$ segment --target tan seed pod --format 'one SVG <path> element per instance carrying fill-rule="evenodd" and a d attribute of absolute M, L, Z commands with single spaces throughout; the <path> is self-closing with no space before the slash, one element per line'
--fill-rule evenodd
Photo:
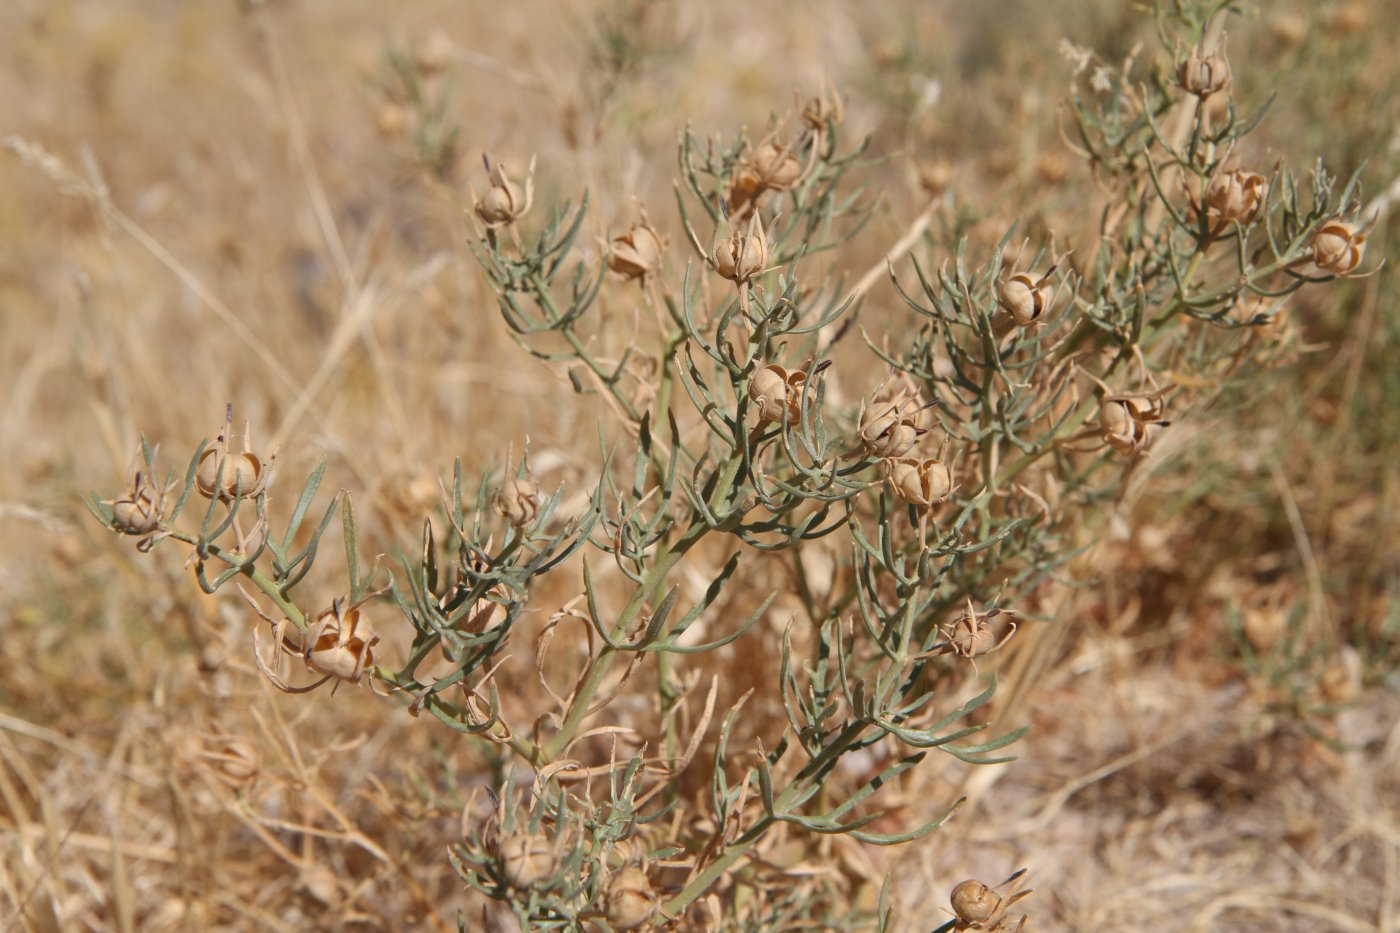
<path fill-rule="evenodd" d="M 508 226 L 529 211 L 533 201 L 533 178 L 536 160 L 531 159 L 523 185 L 510 179 L 503 165 L 483 156 L 492 185 L 483 197 L 477 198 L 473 191 L 473 212 L 487 229 L 497 229 Z"/>
<path fill-rule="evenodd" d="M 935 458 L 921 458 L 901 457 L 886 459 L 882 463 L 886 488 L 894 498 L 921 509 L 926 509 L 947 500 L 951 495 L 954 488 L 954 477 L 950 466 Z"/>
<path fill-rule="evenodd" d="M 1000 286 L 997 300 L 1020 327 L 1030 327 L 1038 322 L 1053 300 L 1051 281 L 1056 267 L 1052 267 L 1045 275 L 1038 279 L 1027 273 L 1018 273 L 1011 276 Z"/>
<path fill-rule="evenodd" d="M 974 879 L 969 879 L 960 883 L 953 888 L 950 899 L 953 910 L 961 923 L 968 924 L 977 924 L 984 923 L 991 917 L 1001 899 L 986 884 Z"/>
<path fill-rule="evenodd" d="M 1219 235 L 1235 223 L 1246 224 L 1253 220 L 1262 204 L 1266 191 L 1265 179 L 1256 173 L 1237 169 L 1215 174 L 1207 184 L 1204 200 L 1204 209 L 1193 196 L 1188 196 L 1188 218 L 1195 222 L 1204 210 L 1206 232 L 1213 237 Z"/>
<path fill-rule="evenodd" d="M 614 238 L 609 244 L 607 261 L 609 270 L 628 281 L 640 280 L 644 282 L 659 272 L 668 243 L 650 224 L 643 211 L 641 222 L 632 226 L 627 233 Z"/>
<path fill-rule="evenodd" d="M 618 930 L 631 930 L 640 928 L 651 921 L 659 907 L 657 896 L 645 872 L 641 867 L 631 866 L 619 872 L 610 880 L 605 897 L 605 917 L 609 925 Z"/>
<path fill-rule="evenodd" d="M 1354 224 L 1336 220 L 1323 223 L 1316 231 L 1311 240 L 1313 262 L 1321 271 L 1340 276 L 1348 275 L 1359 266 L 1364 256 L 1367 233 Z"/>
<path fill-rule="evenodd" d="M 255 780 L 260 770 L 261 760 L 257 749 L 249 742 L 241 737 L 213 737 L 201 755 L 203 762 L 212 767 L 215 777 L 231 788 L 238 789 L 248 786 Z"/>
<path fill-rule="evenodd" d="M 524 477 L 510 476 L 506 478 L 498 489 L 494 501 L 495 510 L 515 527 L 520 528 L 532 522 L 538 514 L 540 503 L 540 490 L 533 477 L 528 474 Z"/>
<path fill-rule="evenodd" d="M 343 609 L 343 600 L 337 600 L 331 608 L 321 612 L 308 632 L 304 643 L 308 646 L 305 651 L 306 663 L 313 671 L 358 684 L 363 672 L 374 665 L 374 648 L 380 640 L 367 616 L 357 607 Z"/>
<path fill-rule="evenodd" d="M 802 176 L 802 164 L 792 153 L 794 148 L 774 142 L 769 142 L 757 148 L 752 155 L 751 170 L 757 178 L 760 187 L 769 190 L 786 191 L 798 183 Z"/>
<path fill-rule="evenodd" d="M 1008 617 L 1015 613 L 995 607 L 985 612 L 977 612 L 969 596 L 964 609 L 952 623 L 939 626 L 947 641 L 946 650 L 961 658 L 972 660 L 996 651 L 1006 643 L 1017 632 L 1017 624 Z M 1007 632 L 998 640 L 992 626 L 992 620 L 1004 616 L 1009 618 Z"/>
<path fill-rule="evenodd" d="M 1249 607 L 1242 612 L 1241 626 L 1245 639 L 1257 653 L 1268 654 L 1286 630 L 1286 618 L 1284 612 L 1274 606 Z"/>
<path fill-rule="evenodd" d="M 1307 38 L 1309 31 L 1308 20 L 1301 16 L 1285 12 L 1275 16 L 1270 23 L 1270 31 L 1273 37 L 1280 43 L 1289 47 L 1297 45 Z"/>
<path fill-rule="evenodd" d="M 1166 405 L 1160 395 L 1139 395 L 1135 396 L 1109 396 L 1101 400 L 1099 418 L 1099 436 L 1105 444 L 1122 453 L 1135 453 L 1146 447 L 1158 431 L 1169 423 L 1163 417 Z"/>
<path fill-rule="evenodd" d="M 936 198 L 940 196 L 953 183 L 955 172 L 955 166 L 946 156 L 932 160 L 916 162 L 915 170 L 920 187 L 930 196 Z"/>
<path fill-rule="evenodd" d="M 881 459 L 904 457 L 932 425 L 931 404 L 925 403 L 917 389 L 906 380 L 898 380 L 876 389 L 868 404 L 863 400 L 858 420 L 857 433 L 862 447 L 868 456 Z"/>
<path fill-rule="evenodd" d="M 1031 894 L 1032 890 L 1019 890 L 1026 870 L 1022 868 L 994 888 L 974 879 L 963 881 L 954 887 L 950 896 L 950 902 L 957 919 L 955 926 L 957 930 L 995 931 L 1007 929 L 1007 914 L 1012 906 Z M 1023 916 L 1015 930 L 1022 929 L 1027 919 Z"/>
<path fill-rule="evenodd" d="M 217 489 L 218 498 L 223 501 L 231 501 L 236 498 L 255 498 L 263 492 L 266 485 L 267 471 L 261 458 L 251 452 L 223 455 L 221 451 L 211 448 L 201 454 L 196 473 L 196 489 L 206 498 L 214 498 Z"/>
<path fill-rule="evenodd" d="M 520 830 L 500 840 L 495 848 L 503 877 L 513 887 L 522 891 L 549 877 L 554 873 L 557 861 L 554 848 L 544 836 Z"/>
<path fill-rule="evenodd" d="M 839 125 L 844 122 L 844 104 L 834 84 L 829 81 L 821 94 L 809 98 L 802 108 L 801 117 L 803 124 L 810 130 L 816 133 L 824 132 L 829 125 Z"/>
<path fill-rule="evenodd" d="M 158 530 L 162 518 L 163 496 L 138 471 L 133 478 L 132 487 L 124 498 L 112 502 L 112 529 L 123 534 L 138 536 L 150 535 Z"/>
<path fill-rule="evenodd" d="M 742 285 L 761 273 L 767 264 L 768 244 L 762 225 L 757 214 L 753 214 L 744 233 L 735 232 L 731 224 L 731 235 L 716 245 L 711 257 L 713 266 L 722 277 Z"/>
<path fill-rule="evenodd" d="M 1231 77 L 1231 70 L 1225 52 L 1221 49 L 1208 55 L 1193 50 L 1178 66 L 1178 80 L 1183 90 L 1204 100 L 1227 87 Z"/>
<path fill-rule="evenodd" d="M 418 51 L 415 57 L 415 64 L 422 75 L 429 76 L 438 74 L 448 69 L 459 54 L 457 47 L 450 37 L 445 32 L 435 31 L 426 41 Z"/>
<path fill-rule="evenodd" d="M 204 450 L 196 466 L 195 488 L 204 497 L 230 503 L 236 499 L 253 499 L 263 494 L 271 481 L 276 453 L 266 461 L 252 451 L 251 425 L 245 425 L 243 451 L 239 453 L 232 452 L 232 406 L 229 406 L 224 426 L 215 443 Z"/>
<path fill-rule="evenodd" d="M 757 371 L 750 381 L 749 398 L 757 406 L 760 423 L 780 423 L 799 424 L 801 419 L 801 394 L 808 377 L 807 372 L 802 370 L 788 371 L 777 364 L 770 364 Z"/>

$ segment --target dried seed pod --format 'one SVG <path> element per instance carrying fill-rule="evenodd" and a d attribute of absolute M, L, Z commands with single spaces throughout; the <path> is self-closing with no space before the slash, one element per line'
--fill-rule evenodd
<path fill-rule="evenodd" d="M 223 429 L 214 444 L 204 450 L 196 466 L 195 489 L 208 500 L 216 497 L 227 504 L 237 499 L 253 499 L 264 493 L 272 477 L 275 454 L 266 461 L 252 451 L 251 425 L 245 425 L 242 453 L 234 453 L 230 450 L 232 439 L 232 408 L 230 405 Z"/>
<path fill-rule="evenodd" d="M 1253 220 L 1263 201 L 1266 191 L 1265 179 L 1256 173 L 1237 169 L 1216 174 L 1207 184 L 1204 201 L 1205 228 L 1209 236 L 1216 237 L 1235 223 L 1246 224 Z M 1202 205 L 1197 203 L 1195 197 L 1188 194 L 1188 218 L 1195 222 L 1202 214 Z"/>
<path fill-rule="evenodd" d="M 751 156 L 748 169 L 756 179 L 757 186 L 765 190 L 786 191 L 796 185 L 801 179 L 803 172 L 801 163 L 793 153 L 793 146 L 769 142 L 758 147 Z"/>
<path fill-rule="evenodd" d="M 801 110 L 801 118 L 804 125 L 814 133 L 824 132 L 829 125 L 841 125 L 844 121 L 844 104 L 835 86 L 828 79 L 827 85 L 823 92 L 808 99 Z"/>
<path fill-rule="evenodd" d="M 1159 393 L 1151 395 L 1123 396 L 1107 396 L 1100 401 L 1099 434 L 1102 441 L 1107 445 L 1122 453 L 1135 453 L 1146 447 L 1159 429 L 1170 423 L 1164 419 L 1165 409 L 1164 400 Z"/>
<path fill-rule="evenodd" d="M 1055 269 L 1053 265 L 1039 280 L 1027 273 L 1014 274 L 1001 284 L 998 294 L 998 301 L 1020 327 L 1029 327 L 1036 324 L 1053 301 L 1054 296 L 1051 282 Z"/>
<path fill-rule="evenodd" d="M 497 512 L 516 528 L 520 528 L 532 522 L 538 514 L 540 503 L 540 489 L 533 477 L 527 473 L 525 477 L 511 476 L 506 478 L 498 489 L 494 499 L 494 506 Z"/>
<path fill-rule="evenodd" d="M 628 281 L 640 280 L 644 283 L 660 271 L 662 258 L 667 248 L 667 242 L 651 225 L 643 210 L 640 223 L 632 226 L 627 233 L 613 238 L 608 247 L 608 269 Z"/>
<path fill-rule="evenodd" d="M 460 54 L 454 42 L 445 32 L 439 30 L 430 35 L 415 55 L 415 64 L 420 73 L 427 76 L 439 74 L 446 70 Z"/>
<path fill-rule="evenodd" d="M 801 419 L 801 399 L 803 387 L 809 375 L 805 370 L 788 371 L 776 364 L 771 364 L 757 371 L 751 379 L 749 387 L 749 398 L 756 405 L 761 423 L 780 423 L 799 424 Z"/>
<path fill-rule="evenodd" d="M 502 164 L 498 162 L 494 163 L 487 156 L 483 157 L 492 185 L 479 200 L 473 191 L 473 210 L 480 221 L 489 229 L 498 229 L 512 224 L 530 209 L 533 199 L 533 179 L 535 160 L 531 158 L 523 186 L 511 180 Z"/>
<path fill-rule="evenodd" d="M 757 214 L 753 214 L 744 233 L 735 232 L 732 223 L 729 237 L 716 244 L 711 259 L 713 266 L 719 275 L 740 285 L 745 284 L 764 270 L 768 256 L 768 245 L 761 221 Z"/>
<path fill-rule="evenodd" d="M 1231 76 L 1231 71 L 1227 56 L 1222 48 L 1208 55 L 1194 49 L 1178 66 L 1178 80 L 1182 88 L 1188 93 L 1194 95 L 1203 101 L 1228 86 Z"/>
<path fill-rule="evenodd" d="M 951 892 L 950 901 L 953 909 L 960 922 L 968 925 L 985 923 L 992 915 L 1001 900 L 986 884 L 974 879 L 968 879 L 956 885 Z"/>
<path fill-rule="evenodd" d="M 954 179 L 955 169 L 954 164 L 944 156 L 930 161 L 918 161 L 915 165 L 915 171 L 920 187 L 931 197 L 938 198 L 951 185 Z"/>
<path fill-rule="evenodd" d="M 1022 868 L 994 888 L 974 879 L 963 881 L 954 887 L 949 897 L 956 919 L 955 930 L 996 931 L 1006 929 L 1007 915 L 1012 906 L 1033 892 L 1029 890 L 1020 890 L 1020 882 L 1027 870 Z M 1020 929 L 1025 925 L 1024 915 L 1016 928 Z"/>
<path fill-rule="evenodd" d="M 197 468 L 195 480 L 197 490 L 206 498 L 214 498 L 216 494 L 222 501 L 231 501 L 237 498 L 254 498 L 265 490 L 267 471 L 261 458 L 249 451 L 238 454 L 225 455 L 219 449 L 209 448 L 201 455 Z"/>
<path fill-rule="evenodd" d="M 495 847 L 502 874 L 508 884 L 517 889 L 526 889 L 554 874 L 557 862 L 555 849 L 543 835 L 520 830 L 499 840 Z"/>
<path fill-rule="evenodd" d="M 336 600 L 331 607 L 319 615 L 304 639 L 306 664 L 314 671 L 357 684 L 364 671 L 374 665 L 374 646 L 380 641 L 368 617 L 357 607 L 344 608 L 342 600 Z"/>
<path fill-rule="evenodd" d="M 934 403 L 925 403 L 917 389 L 906 380 L 898 380 L 888 386 L 882 385 L 872 396 L 868 405 L 863 399 L 856 433 L 867 456 L 883 459 L 903 457 L 911 450 L 919 438 L 926 433 L 932 425 L 932 418 L 929 410 Z"/>
<path fill-rule="evenodd" d="M 952 469 L 949 465 L 935 458 L 921 458 L 902 457 L 885 459 L 882 463 L 886 488 L 896 499 L 924 510 L 947 500 L 955 489 Z"/>
<path fill-rule="evenodd" d="M 996 607 L 984 613 L 978 613 L 969 598 L 964 609 L 952 624 L 939 626 L 947 641 L 946 650 L 959 657 L 969 660 L 994 652 L 1004 645 L 1016 632 L 1017 626 L 1014 620 L 1009 620 L 1009 626 L 1005 635 L 998 639 L 992 629 L 992 620 L 1004 615 L 1011 616 L 1011 612 Z"/>
<path fill-rule="evenodd" d="M 1334 275 L 1343 276 L 1350 274 L 1359 266 L 1364 256 L 1367 232 L 1350 223 L 1333 220 L 1322 224 L 1313 235 L 1311 243 L 1313 263 L 1321 270 Z"/>
<path fill-rule="evenodd" d="M 140 472 L 135 472 L 132 487 L 124 497 L 111 503 L 113 514 L 111 528 L 123 534 L 138 536 L 151 535 L 158 530 L 162 517 L 164 498 L 160 491 L 151 485 Z"/>
<path fill-rule="evenodd" d="M 1136 450 L 1141 442 L 1141 432 L 1133 417 L 1133 411 L 1120 398 L 1107 398 L 1099 403 L 1099 436 L 1103 438 L 1103 443 L 1124 454 Z"/>
<path fill-rule="evenodd" d="M 1286 631 L 1287 621 L 1284 612 L 1276 606 L 1247 607 L 1242 613 L 1241 626 L 1244 637 L 1257 653 L 1268 654 Z"/>
<path fill-rule="evenodd" d="M 207 741 L 206 748 L 200 753 L 201 760 L 212 768 L 214 776 L 223 783 L 234 789 L 246 787 L 255 780 L 260 770 L 260 756 L 256 748 L 247 740 L 235 737 L 216 736 Z"/>
<path fill-rule="evenodd" d="M 798 157 L 796 146 L 770 141 L 759 145 L 746 155 L 736 166 L 726 192 L 726 199 L 734 216 L 741 217 L 751 212 L 754 206 L 763 195 L 771 191 L 782 192 L 795 187 L 807 172 Z"/>
<path fill-rule="evenodd" d="M 609 925 L 618 930 L 630 930 L 637 929 L 650 922 L 657 912 L 659 905 L 656 894 L 645 872 L 641 867 L 633 866 L 623 869 L 611 878 L 605 896 L 605 917 Z"/>

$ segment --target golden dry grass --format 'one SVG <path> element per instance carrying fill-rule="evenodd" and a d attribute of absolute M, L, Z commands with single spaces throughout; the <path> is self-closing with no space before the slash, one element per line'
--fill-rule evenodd
<path fill-rule="evenodd" d="M 1062 36 L 1121 59 L 1144 24 L 1116 3 L 678 4 L 419 2 L 276 2 L 253 14 L 235 4 L 16 0 L 0 7 L 0 135 L 38 145 L 63 165 L 5 152 L 0 166 L 0 927 L 31 930 L 455 929 L 457 910 L 480 910 L 446 861 L 466 797 L 492 777 L 487 752 L 362 690 L 281 697 L 252 668 L 248 608 L 235 598 L 203 598 L 168 552 L 145 558 L 92 523 L 76 495 L 119 488 L 142 431 L 178 462 L 217 427 L 226 400 L 280 453 L 288 488 L 324 456 L 328 482 L 354 494 L 367 538 L 384 551 L 411 547 L 454 456 L 475 474 L 530 437 L 539 479 L 584 490 L 596 465 L 597 398 L 585 398 L 509 341 L 465 243 L 475 232 L 463 211 L 484 150 L 517 166 L 537 152 L 542 204 L 592 191 L 591 242 L 631 221 L 635 195 L 680 245 L 669 199 L 676 134 L 686 120 L 704 134 L 756 127 L 828 76 L 849 94 L 848 133 L 886 157 L 865 179 L 885 197 L 840 267 L 858 276 L 900 237 L 921 205 L 908 156 L 951 161 L 956 204 L 974 206 L 973 242 L 994 242 L 1012 219 L 1081 243 L 1097 228 L 1099 195 L 1056 134 L 1056 110 L 1068 73 L 1055 48 Z M 812 869 L 867 902 L 893 870 L 898 930 L 932 930 L 956 881 L 1031 867 L 1034 930 L 1400 930 L 1400 703 L 1394 671 L 1400 543 L 1393 353 L 1400 343 L 1389 270 L 1376 277 L 1293 303 L 1299 345 L 1320 347 L 1248 386 L 1227 386 L 1194 411 L 1108 513 L 1103 541 L 1073 566 L 1085 588 L 1058 590 L 1043 610 L 1066 624 L 1031 629 L 1006 652 L 1000 722 L 1035 725 L 1012 764 L 981 770 L 932 762 L 890 798 L 910 824 L 964 792 L 971 802 L 948 827 L 899 851 L 832 841 Z M 1231 52 L 1247 99 L 1280 93 L 1256 150 L 1269 160 L 1324 155 L 1345 175 L 1365 160 L 1372 194 L 1398 175 L 1396 21 L 1386 3 L 1288 3 L 1232 27 Z M 1287 690 L 1243 669 L 1227 622 L 1259 607 L 1293 609 L 1308 631 L 1341 640 L 1312 679 L 1341 710 L 1295 717 L 1279 706 Z M 412 130 L 375 89 L 388 44 L 445 60 L 462 148 L 443 179 L 417 165 Z M 191 736 L 242 736 L 261 756 L 259 793 L 240 797 L 213 778 L 221 763 L 192 754 Z M 607 84 L 601 30 L 625 6 L 640 59 Z M 726 674 L 722 704 L 773 673 L 765 659 L 741 652 L 700 666 Z M 613 350 L 626 341 L 634 310 L 621 290 L 605 299 L 600 341 Z M 530 708 L 529 639 L 512 647 L 520 691 L 506 712 Z M 900 312 L 883 283 L 861 313 L 870 328 Z M 749 707 L 743 739 L 775 730 L 780 711 Z M 761 565 L 727 611 L 746 614 L 765 592 Z M 537 596 L 542 615 L 574 595 L 565 582 Z M 1389 219 L 1374 231 L 1373 255 L 1388 252 Z"/>

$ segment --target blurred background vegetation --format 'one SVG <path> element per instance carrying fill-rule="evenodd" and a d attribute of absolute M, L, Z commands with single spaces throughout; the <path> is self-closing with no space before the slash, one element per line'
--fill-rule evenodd
<path fill-rule="evenodd" d="M 633 220 L 636 197 L 679 245 L 670 204 L 677 134 L 755 130 L 830 79 L 847 95 L 847 138 L 873 138 L 863 184 L 879 201 L 870 224 L 839 259 L 852 276 L 875 264 L 927 201 L 919 170 L 948 197 L 920 252 L 938 261 L 960 237 L 994 244 L 1013 220 L 1068 245 L 1092 244 L 1106 197 L 1060 135 L 1073 68 L 1065 42 L 1115 68 L 1150 36 L 1151 19 L 1121 0 L 878 3 L 487 2 L 10 0 L 0 13 L 0 213 L 0 921 L 28 929 L 455 929 L 457 910 L 479 911 L 443 857 L 467 794 L 491 775 L 490 752 L 349 689 L 303 699 L 273 695 L 252 668 L 246 606 L 198 596 L 181 566 L 139 559 L 84 516 L 77 494 L 120 487 L 142 431 L 180 460 L 217 429 L 229 399 L 294 478 L 326 457 L 328 478 L 355 493 L 363 531 L 380 551 L 410 550 L 455 456 L 479 474 L 528 433 L 541 483 L 589 487 L 599 406 L 510 342 L 468 250 L 470 194 L 485 151 L 517 167 L 538 155 L 537 196 L 544 205 L 591 191 L 590 250 Z M 962 791 L 971 803 L 946 829 L 893 853 L 833 842 L 821 883 L 870 902 L 891 869 L 899 929 L 926 930 L 946 920 L 926 893 L 1030 865 L 1038 929 L 1396 929 L 1400 921 L 1400 680 L 1400 421 L 1400 305 L 1385 267 L 1377 275 L 1297 294 L 1278 323 L 1272 367 L 1221 387 L 1175 425 L 1109 512 L 1101 543 L 1073 566 L 1055 620 L 1006 647 L 998 720 L 1035 725 L 1011 766 L 927 771 L 904 797 L 910 821 Z M 1271 106 L 1245 157 L 1261 171 L 1284 157 L 1301 174 L 1319 157 L 1342 179 L 1358 170 L 1378 211 L 1367 265 L 1388 254 L 1400 174 L 1400 11 L 1394 3 L 1277 0 L 1229 21 L 1228 47 L 1242 107 Z M 257 747 L 260 793 L 236 796 L 191 779 L 190 736 L 234 736 Z M 860 310 L 872 334 L 904 310 L 883 282 Z M 624 334 L 633 309 L 617 302 L 602 319 Z"/>

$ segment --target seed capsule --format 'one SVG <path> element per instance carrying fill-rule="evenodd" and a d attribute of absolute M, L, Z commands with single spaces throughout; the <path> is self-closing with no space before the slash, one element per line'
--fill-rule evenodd
<path fill-rule="evenodd" d="M 224 454 L 218 449 L 210 448 L 201 455 L 196 473 L 196 489 L 206 498 L 214 498 L 216 494 L 220 500 L 231 501 L 237 498 L 254 498 L 265 490 L 267 474 L 262 459 L 248 450 L 240 454 Z"/>
<path fill-rule="evenodd" d="M 152 534 L 158 529 L 162 516 L 162 498 L 138 471 L 133 478 L 132 488 L 125 497 L 112 503 L 113 518 L 112 523 L 113 530 L 129 535 L 140 536 Z"/>
<path fill-rule="evenodd" d="M 242 453 L 232 453 L 232 406 L 229 406 L 223 428 L 217 440 L 200 455 L 195 474 L 195 488 L 204 498 L 212 499 L 216 497 L 227 504 L 237 499 L 253 499 L 264 493 L 272 478 L 274 455 L 266 461 L 252 451 L 251 426 L 245 426 Z"/>
<path fill-rule="evenodd" d="M 1340 276 L 1348 275 L 1359 266 L 1364 256 L 1367 234 L 1350 223 L 1334 220 L 1322 224 L 1314 234 L 1312 239 L 1313 263 L 1324 272 Z"/>
<path fill-rule="evenodd" d="M 1136 396 L 1107 396 L 1100 402 L 1099 425 L 1099 434 L 1104 443 L 1121 453 L 1135 453 L 1146 447 L 1158 431 L 1170 423 L 1164 418 L 1166 401 L 1159 395 L 1140 395 Z"/>
<path fill-rule="evenodd" d="M 883 460 L 884 481 L 887 489 L 894 498 L 921 509 L 941 503 L 950 497 L 954 488 L 954 477 L 950 466 L 935 458 L 918 458 L 902 457 Z"/>
<path fill-rule="evenodd" d="M 998 300 L 1020 327 L 1029 327 L 1038 322 L 1053 300 L 1051 280 L 1056 267 L 1052 267 L 1038 280 L 1027 273 L 1017 273 L 1006 280 L 999 289 Z"/>
<path fill-rule="evenodd" d="M 1254 219 L 1267 191 L 1264 178 L 1256 173 L 1236 169 L 1226 172 L 1221 172 L 1212 177 L 1207 185 L 1203 209 L 1193 196 L 1188 195 L 1188 218 L 1195 222 L 1204 209 L 1206 231 L 1210 237 L 1218 236 L 1234 223 L 1246 224 Z"/>
<path fill-rule="evenodd" d="M 1194 51 L 1181 62 L 1178 68 L 1178 81 L 1185 91 L 1204 100 L 1228 86 L 1231 76 L 1230 64 L 1222 49 L 1208 55 Z"/>
<path fill-rule="evenodd" d="M 519 830 L 498 842 L 496 854 L 506 881 L 514 888 L 523 890 L 554 874 L 556 862 L 555 851 L 547 839 L 542 836 Z"/>
<path fill-rule="evenodd" d="M 837 89 L 833 83 L 828 80 L 823 92 L 809 99 L 803 107 L 801 114 L 803 124 L 814 133 L 820 133 L 826 130 L 829 125 L 840 125 L 844 120 L 844 105 Z"/>
<path fill-rule="evenodd" d="M 906 380 L 900 380 L 889 385 L 878 388 L 868 404 L 862 401 L 857 431 L 862 447 L 868 456 L 883 459 L 904 457 L 932 425 L 931 405 L 924 402 L 917 389 Z"/>
<path fill-rule="evenodd" d="M 203 760 L 212 767 L 217 778 L 231 788 L 238 789 L 251 784 L 256 778 L 260 769 L 260 756 L 256 748 L 246 740 L 234 737 L 221 737 L 214 740 L 202 753 Z"/>
<path fill-rule="evenodd" d="M 667 245 L 666 241 L 650 224 L 643 211 L 641 223 L 633 225 L 626 234 L 613 238 L 608 247 L 608 266 L 611 271 L 629 281 L 640 280 L 645 281 L 659 272 Z"/>
<path fill-rule="evenodd" d="M 367 616 L 357 607 L 343 609 L 343 600 L 336 600 L 332 607 L 319 615 L 307 635 L 306 663 L 314 671 L 357 684 L 363 672 L 374 665 L 374 646 L 380 641 Z"/>
<path fill-rule="evenodd" d="M 512 224 L 530 209 L 533 199 L 533 179 L 535 160 L 531 159 L 523 186 L 510 179 L 501 163 L 493 163 L 488 157 L 483 156 L 492 185 L 479 200 L 473 191 L 473 209 L 478 219 L 489 229 L 498 229 Z"/>
<path fill-rule="evenodd" d="M 968 925 L 985 923 L 992 915 L 1001 899 L 985 884 L 974 879 L 968 879 L 953 887 L 950 898 L 952 908 L 961 922 Z"/>
<path fill-rule="evenodd" d="M 655 892 L 644 870 L 640 867 L 632 866 L 622 870 L 612 878 L 605 896 L 605 916 L 610 926 L 620 930 L 633 930 L 641 927 L 653 918 L 659 906 Z"/>
<path fill-rule="evenodd" d="M 712 255 L 712 262 L 715 269 L 722 277 L 742 285 L 761 273 L 766 266 L 768 255 L 768 244 L 759 216 L 755 213 L 749 222 L 747 232 L 737 233 L 731 228 L 730 236 L 716 245 Z"/>
<path fill-rule="evenodd" d="M 515 527 L 519 528 L 532 522 L 538 514 L 540 502 L 540 489 L 531 475 L 526 477 L 508 476 L 497 491 L 494 501 L 495 510 Z"/>
<path fill-rule="evenodd" d="M 761 423 L 780 423 L 784 421 L 794 425 L 800 423 L 802 388 L 808 377 L 807 371 L 799 370 L 790 372 L 775 364 L 771 364 L 756 372 L 750 381 L 749 398 L 756 405 Z"/>

